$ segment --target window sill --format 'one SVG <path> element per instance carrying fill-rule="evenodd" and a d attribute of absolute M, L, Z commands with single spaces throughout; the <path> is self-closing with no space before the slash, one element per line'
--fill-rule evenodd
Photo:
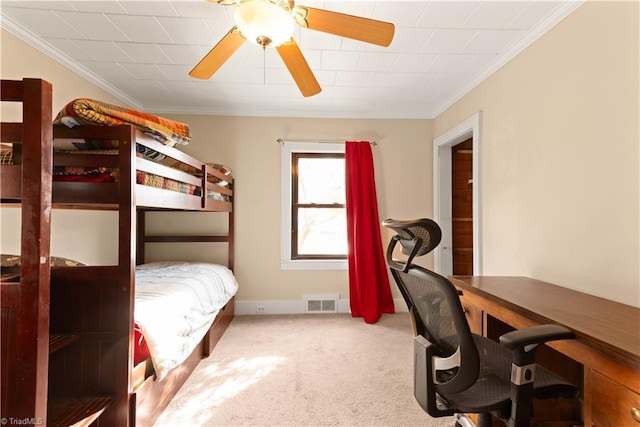
<path fill-rule="evenodd" d="M 348 260 L 285 260 L 281 262 L 281 270 L 348 270 Z"/>

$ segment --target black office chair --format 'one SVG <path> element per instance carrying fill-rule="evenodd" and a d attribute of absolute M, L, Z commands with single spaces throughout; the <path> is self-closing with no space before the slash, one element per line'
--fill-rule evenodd
<path fill-rule="evenodd" d="M 507 333 L 500 337 L 500 343 L 471 333 L 459 298 L 460 294 L 448 279 L 413 263 L 414 258 L 429 253 L 441 242 L 441 228 L 431 219 L 404 221 L 387 219 L 382 224 L 396 232 L 387 249 L 387 263 L 409 309 L 414 329 L 414 396 L 422 408 L 433 418 L 466 413 L 478 413 L 478 427 L 492 426 L 492 415 L 502 419 L 510 427 L 529 427 L 533 412 L 533 398 L 548 398 L 555 397 L 576 398 L 579 390 L 560 377 L 535 363 L 535 352 L 539 345 L 548 341 L 574 338 L 572 331 L 558 325 L 540 325 Z M 393 255 L 396 244 L 400 243 L 405 260 L 395 259 Z M 455 426 L 462 426 L 464 418 L 458 418 Z"/>

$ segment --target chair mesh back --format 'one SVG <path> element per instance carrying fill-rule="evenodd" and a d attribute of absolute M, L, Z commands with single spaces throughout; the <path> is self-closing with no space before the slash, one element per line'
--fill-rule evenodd
<path fill-rule="evenodd" d="M 397 272 L 400 280 L 404 286 L 412 304 L 417 323 L 418 332 L 436 346 L 440 357 L 447 357 L 453 355 L 459 346 L 456 329 L 449 306 L 442 288 L 437 284 L 436 279 L 425 274 L 416 275 L 409 272 Z"/>
<path fill-rule="evenodd" d="M 410 232 L 416 239 L 418 238 L 422 239 L 422 246 L 421 250 L 416 254 L 419 256 L 432 250 L 432 246 L 435 247 L 440 241 L 439 235 L 436 242 L 436 238 L 432 238 L 432 233 L 428 230 L 421 226 L 409 226 L 404 229 Z M 413 242 L 413 238 L 411 241 L 403 240 L 400 242 L 403 248 L 403 253 L 408 254 L 413 246 L 413 245 L 408 242 Z"/>
<path fill-rule="evenodd" d="M 387 260 L 393 276 L 413 316 L 417 334 L 421 335 L 435 347 L 435 354 L 441 358 L 447 358 L 458 353 L 459 358 L 459 367 L 441 371 L 436 376 L 436 389 L 445 392 L 455 392 L 464 390 L 477 380 L 479 372 L 479 355 L 463 311 L 457 290 L 448 279 L 434 272 L 412 263 L 413 258 L 428 253 L 438 245 L 441 239 L 441 231 L 437 223 L 427 219 L 408 221 L 385 220 L 382 224 L 399 233 L 390 242 L 387 252 Z M 408 259 L 404 261 L 393 258 L 393 249 L 399 241 L 401 245 L 403 254 L 408 254 Z"/>

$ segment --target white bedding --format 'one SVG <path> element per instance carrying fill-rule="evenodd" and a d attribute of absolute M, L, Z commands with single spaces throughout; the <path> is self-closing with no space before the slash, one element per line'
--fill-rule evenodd
<path fill-rule="evenodd" d="M 218 312 L 237 293 L 238 285 L 232 272 L 226 267 L 216 264 L 177 262 L 156 262 L 136 266 L 136 290 L 134 312 L 135 321 L 139 324 L 148 346 L 157 377 L 161 379 L 173 368 L 184 361 L 207 332 Z"/>

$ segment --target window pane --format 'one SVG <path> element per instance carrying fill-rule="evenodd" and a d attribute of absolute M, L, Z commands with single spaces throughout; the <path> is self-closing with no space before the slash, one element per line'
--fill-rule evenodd
<path fill-rule="evenodd" d="M 298 255 L 346 255 L 348 250 L 346 224 L 346 210 L 343 208 L 302 208 L 298 210 Z"/>
<path fill-rule="evenodd" d="M 298 203 L 337 203 L 344 204 L 346 199 L 344 183 L 345 183 L 345 163 L 343 158 L 298 158 Z"/>

